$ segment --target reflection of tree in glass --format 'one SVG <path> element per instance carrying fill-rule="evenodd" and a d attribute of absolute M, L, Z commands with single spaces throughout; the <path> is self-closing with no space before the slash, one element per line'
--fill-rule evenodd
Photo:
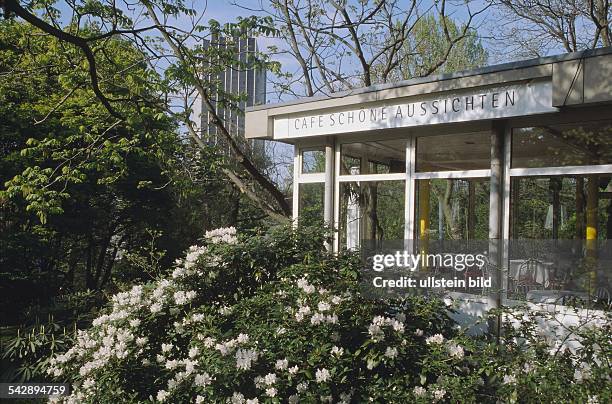
<path fill-rule="evenodd" d="M 585 239 L 587 188 L 589 180 L 597 181 L 597 187 L 598 191 L 596 208 L 597 234 L 597 239 L 607 239 L 612 233 L 612 202 L 609 198 L 610 176 L 594 175 L 596 176 L 575 176 L 533 177 L 513 178 L 512 183 L 511 214 L 512 230 L 512 237 L 516 239 Z"/>
<path fill-rule="evenodd" d="M 344 183 L 341 188 L 341 200 L 340 223 L 341 239 L 345 245 L 346 237 L 347 221 L 351 219 L 347 212 L 354 207 L 348 205 L 358 202 L 359 210 L 358 216 L 359 234 L 360 239 L 379 240 L 404 239 L 404 201 L 405 181 L 379 181 L 377 182 Z"/>
<path fill-rule="evenodd" d="M 488 239 L 488 224 L 489 182 L 477 179 L 462 180 L 452 179 L 431 179 L 430 210 L 429 216 L 430 224 L 430 236 L 434 238 L 455 240 L 462 239 Z"/>
<path fill-rule="evenodd" d="M 591 125 L 551 126 L 518 129 L 514 132 L 513 141 L 513 167 L 533 167 L 606 164 L 612 163 L 612 125 L 599 123 Z"/>
<path fill-rule="evenodd" d="M 323 216 L 324 208 L 324 193 L 325 183 L 312 183 L 310 184 L 301 184 L 299 188 L 299 220 L 300 224 L 305 225 L 319 226 L 323 225 L 324 220 Z"/>

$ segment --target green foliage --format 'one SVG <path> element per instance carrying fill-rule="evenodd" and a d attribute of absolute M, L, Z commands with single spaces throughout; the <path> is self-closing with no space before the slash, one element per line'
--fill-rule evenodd
<path fill-rule="evenodd" d="M 416 77 L 421 77 L 432 69 L 431 73 L 450 73 L 484 66 L 487 62 L 488 54 L 474 29 L 468 29 L 463 38 L 453 44 L 445 59 L 450 44 L 444 32 L 443 24 L 432 15 L 422 16 L 416 23 L 413 34 L 400 51 L 403 56 L 399 65 L 395 72 L 395 80 L 405 80 Z M 463 30 L 464 26 L 458 26 L 451 17 L 446 17 L 446 25 L 451 38 L 458 38 Z M 436 66 L 437 61 L 445 61 L 440 66 Z"/>
<path fill-rule="evenodd" d="M 536 318 L 526 318 L 518 311 L 507 311 L 506 333 L 500 344 L 487 337 L 471 337 L 453 324 L 448 315 L 450 309 L 440 300 L 414 297 L 397 300 L 374 300 L 360 293 L 360 263 L 355 255 L 328 256 L 321 248 L 324 235 L 318 230 L 304 228 L 260 232 L 236 239 L 234 229 L 222 229 L 207 233 L 202 245 L 190 249 L 185 259 L 178 262 L 171 276 L 115 295 L 104 315 L 95 320 L 89 331 L 79 333 L 77 344 L 65 353 L 52 358 L 48 372 L 58 380 L 71 382 L 75 390 L 71 398 L 80 402 L 107 402 L 112 400 L 174 402 L 240 402 L 257 397 L 260 402 L 367 402 L 540 402 L 545 399 L 565 402 L 610 401 L 610 324 L 575 331 L 582 344 L 560 353 L 550 347 L 537 332 Z M 518 315 L 522 322 L 511 322 L 510 314 Z"/>

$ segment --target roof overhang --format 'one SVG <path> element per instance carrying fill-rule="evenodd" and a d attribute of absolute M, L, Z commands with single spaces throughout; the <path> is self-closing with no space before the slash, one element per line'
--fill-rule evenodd
<path fill-rule="evenodd" d="M 248 108 L 246 112 L 246 137 L 278 140 L 290 143 L 306 138 L 396 128 L 488 120 L 557 112 L 560 108 L 612 101 L 612 47 L 487 67 L 481 69 L 406 81 L 395 84 L 377 85 L 336 94 L 331 97 L 311 97 L 280 104 L 271 104 Z"/>

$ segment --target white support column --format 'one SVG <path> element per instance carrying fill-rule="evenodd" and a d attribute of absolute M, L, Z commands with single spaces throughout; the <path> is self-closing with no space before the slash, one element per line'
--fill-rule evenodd
<path fill-rule="evenodd" d="M 414 240 L 415 202 L 415 182 L 414 178 L 415 164 L 416 138 L 413 136 L 408 139 L 406 147 L 406 172 L 407 176 L 406 183 L 405 208 L 405 229 L 404 238 L 407 240 Z M 414 242 L 410 242 L 405 248 L 411 251 L 414 244 Z"/>
<path fill-rule="evenodd" d="M 293 176 L 293 186 L 292 205 L 293 227 L 297 226 L 298 213 L 299 207 L 299 179 L 301 172 L 301 155 L 300 150 L 297 144 L 294 147 L 294 153 Z"/>
<path fill-rule="evenodd" d="M 340 173 L 341 158 L 340 153 L 340 147 L 341 147 L 339 142 L 335 142 L 334 147 L 334 155 L 335 155 L 333 167 L 334 167 L 333 184 L 334 184 L 333 191 L 333 213 L 334 217 L 333 224 L 333 252 L 339 252 L 340 248 L 340 235 L 339 231 L 340 211 L 340 185 L 338 180 Z"/>
<path fill-rule="evenodd" d="M 326 242 L 326 247 L 330 252 L 335 250 L 334 224 L 335 222 L 334 195 L 335 195 L 334 188 L 334 181 L 335 155 L 334 144 L 333 139 L 331 139 L 325 146 L 325 178 L 324 201 L 324 221 L 326 225 L 328 225 L 332 232 L 332 236 L 331 243 Z"/>

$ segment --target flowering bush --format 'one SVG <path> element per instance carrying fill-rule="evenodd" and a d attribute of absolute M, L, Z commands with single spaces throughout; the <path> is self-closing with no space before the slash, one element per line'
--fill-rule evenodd
<path fill-rule="evenodd" d="M 607 402 L 610 398 L 610 356 L 609 329 L 587 331 L 583 350 L 550 353 L 535 336 L 516 328 L 509 329 L 502 343 L 468 336 L 449 319 L 448 309 L 441 300 L 416 297 L 384 301 L 367 299 L 359 292 L 359 262 L 354 255 L 329 256 L 322 249 L 323 234 L 305 227 L 296 231 L 283 229 L 238 240 L 234 229 L 221 229 L 206 234 L 204 245 L 192 247 L 169 276 L 115 295 L 107 312 L 96 319 L 90 329 L 78 332 L 76 345 L 51 359 L 48 373 L 60 381 L 68 381 L 74 386 L 72 396 L 57 400 L 69 402 L 196 402 L 262 403 L 267 402 L 454 402 L 541 401 L 542 397 L 577 402 Z"/>

